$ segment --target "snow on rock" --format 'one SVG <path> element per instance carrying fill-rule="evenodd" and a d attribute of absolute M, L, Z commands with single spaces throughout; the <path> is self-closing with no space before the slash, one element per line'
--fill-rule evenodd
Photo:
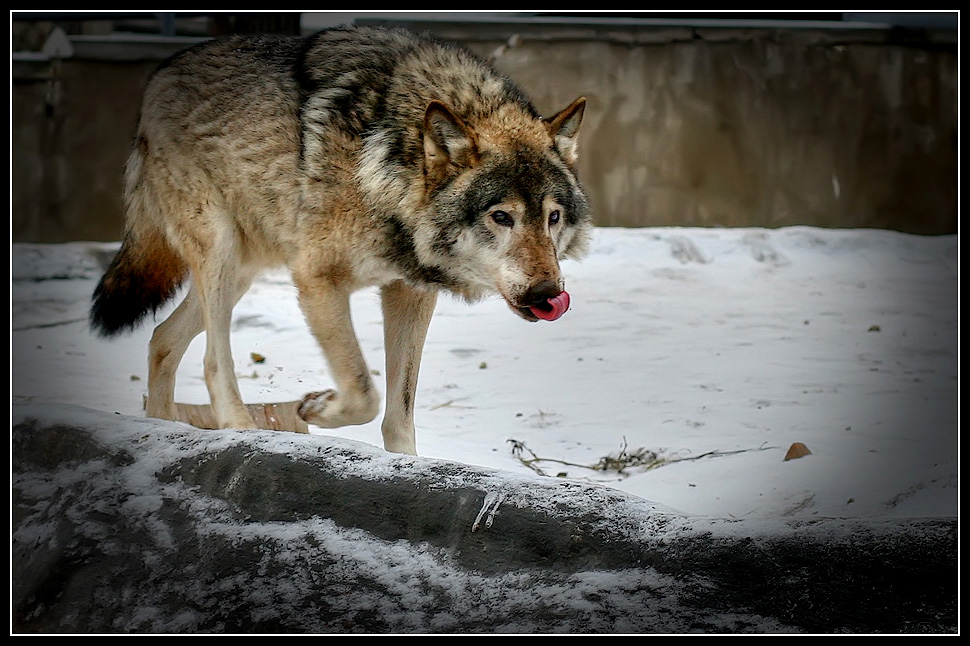
<path fill-rule="evenodd" d="M 519 474 L 438 459 L 392 455 L 365 443 L 328 436 L 265 432 L 202 431 L 183 424 L 101 412 L 70 404 L 15 404 L 12 440 L 12 624 L 14 633 L 452 633 L 952 632 L 956 630 L 956 522 L 954 518 L 882 519 L 743 520 L 690 516 L 600 484 Z"/>

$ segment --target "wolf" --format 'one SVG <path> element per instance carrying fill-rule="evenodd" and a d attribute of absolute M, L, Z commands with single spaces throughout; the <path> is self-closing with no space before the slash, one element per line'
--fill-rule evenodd
<path fill-rule="evenodd" d="M 341 26 L 309 36 L 234 36 L 203 42 L 162 62 L 147 81 L 133 145 L 125 167 L 125 224 L 121 247 L 95 289 L 90 314 L 92 330 L 107 337 L 132 329 L 189 283 L 184 299 L 154 331 L 149 342 L 147 416 L 174 420 L 175 371 L 193 338 L 205 331 L 204 378 L 219 428 L 256 428 L 239 394 L 230 347 L 231 311 L 261 271 L 286 266 L 296 287 L 301 310 L 330 367 L 335 387 L 307 393 L 297 411 L 306 422 L 324 428 L 366 423 L 377 417 L 380 401 L 351 323 L 350 294 L 365 287 L 379 288 L 384 322 L 386 402 L 381 428 L 385 450 L 415 455 L 414 399 L 422 350 L 439 291 L 473 302 L 498 292 L 515 314 L 529 322 L 557 319 L 569 306 L 559 261 L 584 255 L 592 228 L 589 201 L 577 175 L 577 138 L 587 99 L 580 97 L 551 117 L 542 117 L 520 87 L 462 47 L 398 29 Z"/>

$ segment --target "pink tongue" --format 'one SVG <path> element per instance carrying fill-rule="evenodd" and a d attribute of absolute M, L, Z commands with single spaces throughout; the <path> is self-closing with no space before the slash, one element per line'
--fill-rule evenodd
<path fill-rule="evenodd" d="M 530 306 L 530 309 L 535 316 L 541 319 L 549 321 L 553 321 L 559 318 L 568 310 L 570 302 L 569 296 L 567 292 L 563 291 L 558 295 L 548 299 L 548 303 L 551 309 L 544 309 L 533 306 Z"/>

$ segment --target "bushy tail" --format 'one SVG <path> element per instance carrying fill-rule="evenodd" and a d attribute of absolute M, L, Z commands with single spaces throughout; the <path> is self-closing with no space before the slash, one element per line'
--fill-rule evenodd
<path fill-rule="evenodd" d="M 187 274 L 187 265 L 158 231 L 140 232 L 128 229 L 120 250 L 113 260 L 94 292 L 90 316 L 91 329 L 103 337 L 113 336 L 123 332 L 133 330 L 150 311 L 154 313 L 159 307 L 175 295 Z"/>

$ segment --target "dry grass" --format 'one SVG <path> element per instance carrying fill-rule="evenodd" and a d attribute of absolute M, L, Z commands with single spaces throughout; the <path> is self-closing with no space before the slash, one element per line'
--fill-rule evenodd
<path fill-rule="evenodd" d="M 778 447 L 763 446 L 753 449 L 743 449 L 728 451 L 711 451 L 694 456 L 665 456 L 658 452 L 644 448 L 629 450 L 624 437 L 622 448 L 616 453 L 601 457 L 595 464 L 580 464 L 552 458 L 544 458 L 537 455 L 522 442 L 514 439 L 507 440 L 512 444 L 512 454 L 524 465 L 542 476 L 550 475 L 539 464 L 555 464 L 599 472 L 614 473 L 621 476 L 630 476 L 632 471 L 641 472 L 650 470 L 673 463 L 719 457 L 753 451 L 767 450 Z M 557 472 L 555 477 L 567 477 L 567 472 Z"/>

